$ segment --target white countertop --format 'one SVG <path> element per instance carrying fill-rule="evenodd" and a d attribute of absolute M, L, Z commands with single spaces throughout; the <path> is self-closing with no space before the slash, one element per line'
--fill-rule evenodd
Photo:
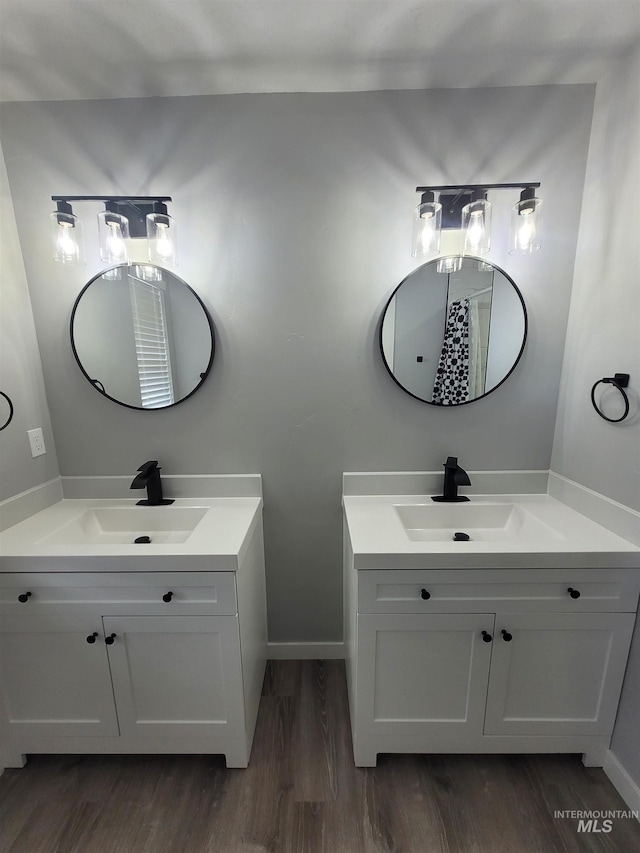
<path fill-rule="evenodd" d="M 235 571 L 244 549 L 260 518 L 262 501 L 260 497 L 178 498 L 171 506 L 204 508 L 206 513 L 186 540 L 178 543 L 146 544 L 108 544 L 102 543 L 60 544 L 43 541 L 88 510 L 105 507 L 130 507 L 132 512 L 136 512 L 136 499 L 124 500 L 62 500 L 0 533 L 0 571 L 173 571 L 183 568 L 193 571 Z"/>
<path fill-rule="evenodd" d="M 394 505 L 424 504 L 433 505 L 429 495 L 344 495 L 343 502 L 346 524 L 356 569 L 449 568 L 471 569 L 500 568 L 537 568 L 572 567 L 581 568 L 640 567 L 640 548 L 547 494 L 500 495 L 470 495 L 470 503 L 513 503 L 535 516 L 537 520 L 557 531 L 555 536 L 503 541 L 412 541 L 401 522 Z"/>

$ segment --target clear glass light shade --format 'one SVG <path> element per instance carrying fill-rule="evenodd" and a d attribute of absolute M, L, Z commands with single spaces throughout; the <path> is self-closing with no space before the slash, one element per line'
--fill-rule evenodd
<path fill-rule="evenodd" d="M 492 207 L 491 203 L 484 199 L 480 199 L 471 202 L 462 208 L 461 226 L 464 233 L 464 253 L 470 255 L 486 254 L 489 250 L 491 243 L 491 229 Z"/>
<path fill-rule="evenodd" d="M 167 214 L 154 212 L 147 215 L 146 219 L 149 261 L 164 266 L 177 266 L 177 231 L 175 220 Z"/>
<path fill-rule="evenodd" d="M 463 259 L 459 254 L 455 256 L 449 256 L 438 259 L 436 269 L 438 273 L 445 274 L 458 272 L 462 269 Z"/>
<path fill-rule="evenodd" d="M 122 267 L 114 267 L 109 269 L 108 269 L 103 272 L 101 278 L 105 280 L 122 280 Z"/>
<path fill-rule="evenodd" d="M 53 212 L 49 216 L 53 255 L 53 259 L 58 262 L 68 264 L 84 264 L 84 244 L 82 224 L 80 220 L 72 214 Z"/>
<path fill-rule="evenodd" d="M 530 198 L 518 202 L 512 209 L 511 221 L 510 254 L 530 254 L 540 249 L 541 213 L 542 201 L 537 198 Z"/>
<path fill-rule="evenodd" d="M 98 213 L 98 226 L 100 249 L 100 256 L 102 261 L 113 264 L 128 263 L 128 251 L 126 242 L 129 238 L 129 223 L 127 218 L 112 211 L 106 210 Z"/>
<path fill-rule="evenodd" d="M 162 282 L 162 271 L 155 266 L 145 265 L 140 264 L 135 266 L 135 275 L 144 281 L 149 282 Z"/>
<path fill-rule="evenodd" d="M 416 207 L 414 213 L 412 253 L 412 257 L 421 258 L 438 254 L 440 246 L 442 211 L 442 204 L 435 202 L 425 202 Z"/>

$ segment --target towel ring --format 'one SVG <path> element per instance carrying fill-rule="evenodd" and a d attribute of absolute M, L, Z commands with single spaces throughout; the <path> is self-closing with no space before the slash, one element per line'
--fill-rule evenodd
<path fill-rule="evenodd" d="M 5 422 L 0 426 L 0 431 L 6 428 L 12 420 L 14 412 L 14 408 L 11 400 L 7 394 L 1 391 L 0 392 L 0 396 L 6 399 L 9 407 L 9 413 L 7 418 Z"/>
<path fill-rule="evenodd" d="M 591 401 L 594 408 L 598 415 L 607 421 L 613 423 L 617 423 L 623 421 L 629 413 L 630 406 L 628 397 L 624 389 L 629 385 L 629 374 L 616 373 L 613 377 L 606 377 L 597 381 L 593 386 L 591 390 Z M 619 418 L 610 418 L 603 413 L 596 403 L 595 396 L 595 390 L 600 383 L 606 384 L 610 384 L 617 388 L 624 400 L 624 412 Z"/>

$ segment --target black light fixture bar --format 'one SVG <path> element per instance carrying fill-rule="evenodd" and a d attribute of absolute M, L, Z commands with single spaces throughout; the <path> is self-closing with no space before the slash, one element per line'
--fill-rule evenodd
<path fill-rule="evenodd" d="M 162 196 L 124 196 L 102 195 L 84 195 L 78 196 L 54 195 L 50 198 L 54 201 L 63 201 L 67 202 L 78 201 L 94 201 L 105 202 L 109 201 L 116 202 L 159 202 L 172 201 L 172 197 Z"/>
<path fill-rule="evenodd" d="M 68 196 L 56 195 L 51 197 L 53 201 L 65 203 L 90 201 L 101 202 L 108 206 L 112 210 L 126 217 L 129 223 L 129 233 L 132 238 L 146 238 L 146 216 L 158 210 L 157 205 L 162 205 L 166 202 L 171 202 L 173 198 L 166 196 L 130 196 L 96 195 Z M 167 212 L 165 207 L 163 212 Z"/>
<path fill-rule="evenodd" d="M 416 187 L 416 192 L 441 191 L 471 191 L 481 189 L 485 190 L 496 189 L 517 189 L 538 188 L 542 185 L 538 182 L 528 182 L 524 183 L 493 183 L 454 185 L 428 186 L 420 186 Z"/>

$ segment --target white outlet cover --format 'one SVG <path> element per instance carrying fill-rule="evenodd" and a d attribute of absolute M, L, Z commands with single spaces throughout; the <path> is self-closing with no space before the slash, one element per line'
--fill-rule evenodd
<path fill-rule="evenodd" d="M 34 458 L 45 454 L 46 452 L 42 429 L 40 427 L 27 431 L 31 450 L 32 457 Z"/>

